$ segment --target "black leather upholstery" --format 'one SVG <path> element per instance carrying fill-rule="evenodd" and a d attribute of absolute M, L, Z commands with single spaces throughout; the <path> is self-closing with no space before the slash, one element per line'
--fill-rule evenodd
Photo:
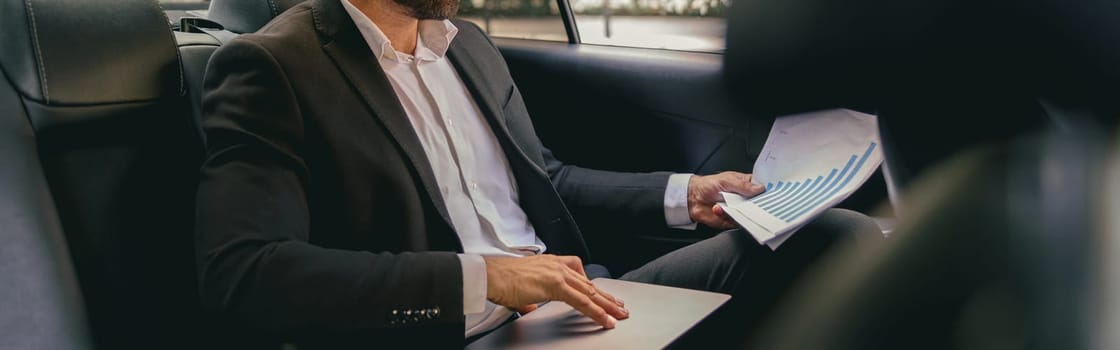
<path fill-rule="evenodd" d="M 955 0 L 898 2 L 877 0 L 749 0 L 738 2 L 729 23 L 727 66 L 732 86 L 754 103 L 769 103 L 754 92 L 779 95 L 773 100 L 787 108 L 799 103 L 833 106 L 868 97 L 876 99 L 888 164 L 904 178 L 917 178 L 906 195 L 906 214 L 892 238 L 867 247 L 849 246 L 819 264 L 819 272 L 804 279 L 803 290 L 791 295 L 769 323 L 772 333 L 752 347 L 770 349 L 1092 348 L 1091 332 L 1116 329 L 1099 326 L 1103 294 L 1092 293 L 1095 260 L 1110 253 L 1104 245 L 1116 235 L 1097 226 L 1113 209 L 1100 203 L 1115 192 L 1102 191 L 1105 141 L 1098 132 L 1116 121 L 1120 71 L 1114 63 L 1120 55 L 1120 2 L 1092 0 Z M 1031 128 L 1042 126 L 1045 132 L 1035 134 Z"/>
<path fill-rule="evenodd" d="M 5 278 L 38 283 L 46 288 L 35 295 L 46 300 L 64 299 L 56 303 L 3 298 L 23 305 L 0 313 L 7 319 L 10 310 L 24 310 L 56 325 L 42 330 L 58 335 L 38 345 L 18 348 L 66 348 L 64 341 L 81 338 L 83 315 L 77 303 L 65 298 L 73 283 L 66 280 L 69 267 L 60 244 L 66 242 L 78 278 L 94 343 L 101 348 L 177 348 L 201 344 L 197 329 L 204 325 L 199 312 L 192 251 L 193 196 L 202 149 L 189 109 L 175 43 L 162 11 L 153 0 L 4 0 L 0 14 L 0 67 L 8 78 L 0 88 L 0 136 L 0 161 L 0 193 L 4 193 L 0 223 L 5 237 L 39 237 L 43 242 L 12 245 L 6 240 L 2 257 Z M 9 253 L 36 253 L 42 254 L 8 265 Z M 47 284 L 51 276 L 61 278 Z"/>
<path fill-rule="evenodd" d="M 787 113 L 809 110 L 871 104 L 879 116 L 887 165 L 892 180 L 899 183 L 899 189 L 933 165 L 965 149 L 992 142 L 1001 142 L 1045 127 L 1047 122 L 1034 94 L 1037 81 L 1032 69 L 1037 69 L 1028 16 L 1020 15 L 1027 3 L 1004 0 L 946 0 L 898 2 L 878 0 L 747 0 L 734 4 L 729 25 L 725 67 L 731 90 L 750 108 Z"/>
<path fill-rule="evenodd" d="M 0 108 L 4 113 L 0 119 L 0 159 L 4 164 L 0 169 L 0 229 L 0 291 L 0 342 L 6 348 L 19 349 L 84 349 L 92 347 L 85 321 L 85 312 L 63 233 L 36 151 L 35 139 L 25 112 L 17 107 L 22 104 L 21 97 L 1 71 Z"/>
<path fill-rule="evenodd" d="M 306 0 L 212 0 L 209 7 L 209 19 L 221 24 L 227 30 L 239 34 L 255 32 L 281 13 Z"/>
<path fill-rule="evenodd" d="M 1117 235 L 1102 225 L 1111 213 L 1100 208 L 1116 193 L 1103 191 L 1111 174 L 1106 166 L 1117 159 L 1106 159 L 1108 142 L 1095 126 L 1018 139 L 1012 144 L 969 151 L 940 166 L 912 186 L 912 215 L 890 239 L 840 247 L 818 265 L 767 323 L 769 333 L 750 348 L 769 349 L 972 349 L 1078 349 L 1093 348 L 1093 333 L 1114 334 L 1115 328 L 1099 327 L 1109 309 L 1099 307 L 1114 294 L 1106 294 L 1099 263 L 1117 251 L 1107 243 Z"/>
<path fill-rule="evenodd" d="M 170 31 L 153 28 L 166 28 L 167 19 L 154 1 L 137 1 L 125 6 L 112 6 L 112 2 L 92 2 L 83 0 L 57 0 L 53 1 L 4 1 L 0 37 L 6 44 L 0 54 L 0 60 L 21 94 L 31 100 L 56 105 L 80 105 L 149 100 L 182 90 L 183 84 L 178 67 Z M 121 59 L 124 53 L 131 55 L 128 59 Z"/>
<path fill-rule="evenodd" d="M 201 126 L 201 89 L 206 67 L 211 56 L 221 44 L 213 35 L 202 33 L 196 33 L 174 32 L 179 49 L 187 92 L 191 107 L 191 113 L 196 125 Z M 205 137 L 200 128 L 198 133 L 205 142 Z"/>

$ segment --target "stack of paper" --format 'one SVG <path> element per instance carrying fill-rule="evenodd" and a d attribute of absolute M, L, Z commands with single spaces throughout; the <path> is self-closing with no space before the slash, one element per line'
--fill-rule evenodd
<path fill-rule="evenodd" d="M 754 182 L 765 186 L 765 192 L 752 198 L 745 198 L 737 194 L 723 193 L 725 203 L 720 204 L 727 213 L 759 242 L 775 250 L 798 229 L 819 214 L 843 200 L 856 190 L 872 175 L 883 161 L 876 116 L 842 109 L 787 116 L 777 118 L 753 171 Z"/>

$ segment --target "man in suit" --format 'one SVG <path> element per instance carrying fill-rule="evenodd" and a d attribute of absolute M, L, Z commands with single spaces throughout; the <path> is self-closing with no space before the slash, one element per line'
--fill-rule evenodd
<path fill-rule="evenodd" d="M 561 163 L 537 138 L 522 99 L 497 48 L 475 24 L 447 19 L 456 11 L 457 0 L 310 0 L 284 13 L 260 31 L 231 41 L 213 56 L 206 75 L 203 102 L 208 148 L 197 199 L 197 243 L 203 301 L 235 322 L 298 341 L 335 345 L 361 342 L 461 345 L 464 339 L 482 334 L 543 301 L 563 300 L 608 329 L 629 316 L 623 302 L 593 287 L 583 268 L 589 252 L 566 204 L 617 214 L 621 220 L 642 220 L 680 227 L 702 224 L 723 229 L 735 226 L 713 207 L 722 190 L 754 195 L 762 191 L 747 174 L 729 172 L 707 176 L 661 173 L 635 174 L 591 170 Z M 630 280 L 741 294 L 748 283 L 770 283 L 752 264 L 779 264 L 743 231 L 729 231 L 660 258 L 620 277 Z M 811 231 L 872 230 L 856 214 L 834 211 L 805 229 Z"/>

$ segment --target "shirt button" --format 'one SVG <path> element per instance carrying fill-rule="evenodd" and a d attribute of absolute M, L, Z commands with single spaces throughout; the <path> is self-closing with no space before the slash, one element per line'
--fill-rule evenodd
<path fill-rule="evenodd" d="M 479 188 L 479 186 L 477 182 L 473 182 L 472 180 L 471 185 L 471 187 L 476 190 L 480 189 Z"/>

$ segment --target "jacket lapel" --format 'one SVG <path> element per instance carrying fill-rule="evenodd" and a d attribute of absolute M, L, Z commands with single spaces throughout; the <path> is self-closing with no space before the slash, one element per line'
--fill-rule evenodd
<path fill-rule="evenodd" d="M 368 46 L 351 20 L 342 16 L 348 16 L 337 0 L 316 1 L 313 10 L 317 11 L 316 26 L 322 35 L 325 43 L 322 48 L 335 63 L 352 86 L 363 98 L 367 106 L 385 127 L 406 155 L 420 179 L 433 204 L 443 219 L 450 227 L 454 228 L 426 154 L 406 114 L 382 69 L 381 69 Z"/>
<path fill-rule="evenodd" d="M 494 97 L 500 95 L 502 91 L 496 91 L 485 84 L 493 79 L 487 77 L 486 73 L 500 71 L 492 67 L 488 68 L 481 65 L 477 57 L 489 57 L 484 54 L 472 54 L 471 49 L 486 48 L 480 44 L 463 43 L 467 37 L 457 38 L 448 49 L 448 57 L 470 92 L 500 143 L 519 184 L 519 189 L 522 193 L 521 205 L 535 228 L 537 234 L 554 252 L 579 255 L 586 260 L 590 259 L 588 251 L 576 225 L 564 206 L 547 173 L 527 155 L 509 131 L 502 110 Z M 497 64 L 505 64 L 498 59 Z M 527 173 L 517 169 L 527 169 Z"/>
<path fill-rule="evenodd" d="M 547 173 L 536 163 L 524 153 L 523 149 L 515 142 L 508 128 L 500 106 L 495 98 L 498 94 L 489 92 L 488 87 L 483 84 L 488 81 L 483 69 L 475 59 L 476 55 L 471 54 L 468 47 L 460 40 L 452 42 L 448 50 L 448 57 L 470 92 L 493 131 L 506 149 L 507 158 L 522 158 L 537 174 L 548 178 Z"/>

